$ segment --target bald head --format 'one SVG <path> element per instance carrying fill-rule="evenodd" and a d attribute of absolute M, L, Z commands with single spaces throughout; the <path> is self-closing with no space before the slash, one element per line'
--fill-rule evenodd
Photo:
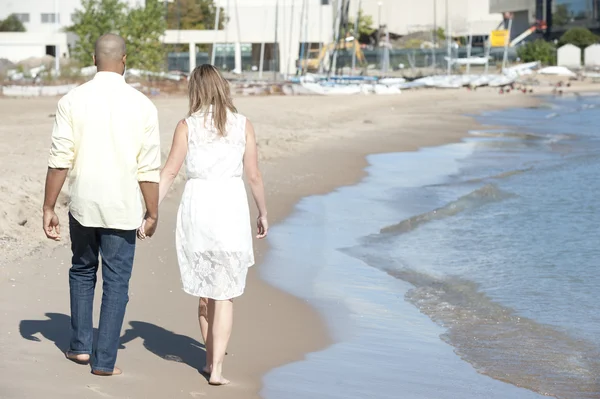
<path fill-rule="evenodd" d="M 94 58 L 98 71 L 106 71 L 119 73 L 123 74 L 124 70 L 126 53 L 126 47 L 125 40 L 121 37 L 115 34 L 105 34 L 98 39 L 95 44 L 95 53 Z"/>

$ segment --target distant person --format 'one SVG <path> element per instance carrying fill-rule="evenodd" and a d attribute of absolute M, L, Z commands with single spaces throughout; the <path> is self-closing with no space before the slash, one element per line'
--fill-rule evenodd
<path fill-rule="evenodd" d="M 145 235 L 154 235 L 158 219 L 158 187 L 161 159 L 157 109 L 147 97 L 126 83 L 123 76 L 126 62 L 126 48 L 124 39 L 110 33 L 97 39 L 94 60 L 98 72 L 92 80 L 72 90 L 59 101 L 53 130 L 43 209 L 43 228 L 48 239 L 61 240 L 59 220 L 55 212 L 56 200 L 69 173 L 70 191 L 69 221 L 72 255 L 72 266 L 69 273 L 72 337 L 66 355 L 68 359 L 84 364 L 91 362 L 92 373 L 104 376 L 119 375 L 122 371 L 115 367 L 120 334 L 128 299 L 129 282 L 132 271 L 136 241 L 136 231 L 144 220 L 140 191 L 143 197 L 147 211 L 145 219 Z M 100 255 L 102 259 L 103 292 L 97 343 L 93 349 L 93 301 Z"/>
<path fill-rule="evenodd" d="M 183 289 L 186 293 L 200 298 L 198 315 L 207 355 L 207 363 L 202 372 L 210 375 L 209 383 L 213 385 L 225 385 L 230 382 L 223 377 L 223 363 L 232 328 L 233 316 L 233 300 L 244 292 L 248 268 L 254 264 L 253 244 L 247 196 L 242 176 L 245 171 L 258 211 L 257 238 L 261 239 L 267 236 L 268 227 L 263 180 L 259 170 L 256 140 L 253 126 L 245 117 L 238 113 L 232 102 L 228 84 L 212 65 L 201 65 L 191 73 L 189 85 L 189 113 L 187 118 L 179 122 L 175 130 L 172 147 L 166 164 L 160 175 L 159 204 L 163 200 L 185 161 L 187 174 L 187 179 L 177 218 L 176 245 Z M 138 234 L 142 239 L 148 235 L 147 224 L 143 224 Z"/>

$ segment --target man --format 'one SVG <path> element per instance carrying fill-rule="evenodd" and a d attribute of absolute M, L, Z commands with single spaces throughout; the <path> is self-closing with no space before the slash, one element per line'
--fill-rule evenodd
<path fill-rule="evenodd" d="M 126 62 L 125 41 L 117 35 L 107 34 L 98 39 L 95 45 L 94 61 L 98 71 L 92 80 L 72 90 L 59 101 L 53 130 L 43 209 L 43 228 L 48 239 L 60 240 L 60 224 L 54 210 L 57 198 L 70 170 L 70 191 L 69 220 L 72 255 L 72 266 L 69 273 L 72 336 L 66 358 L 85 365 L 91 361 L 92 373 L 104 376 L 117 375 L 122 373 L 115 365 L 121 330 L 128 298 L 129 282 L 132 270 L 136 240 L 136 231 L 144 217 L 140 190 L 146 206 L 145 236 L 153 236 L 158 218 L 158 189 L 160 160 L 160 142 L 157 109 L 147 97 L 126 83 L 123 76 Z M 103 292 L 97 343 L 93 351 L 93 300 L 100 254 L 102 261 Z"/>

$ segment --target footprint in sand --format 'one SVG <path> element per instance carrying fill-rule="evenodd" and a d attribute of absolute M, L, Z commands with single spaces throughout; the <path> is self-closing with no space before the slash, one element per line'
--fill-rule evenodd
<path fill-rule="evenodd" d="M 109 398 L 113 397 L 112 396 L 104 392 L 102 392 L 100 386 L 94 385 L 87 385 L 86 388 L 90 390 L 95 393 L 96 393 L 102 397 Z"/>

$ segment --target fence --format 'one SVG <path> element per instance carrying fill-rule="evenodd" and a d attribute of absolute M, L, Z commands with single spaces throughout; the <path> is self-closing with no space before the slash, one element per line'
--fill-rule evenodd
<path fill-rule="evenodd" d="M 447 51 L 443 49 L 436 49 L 434 53 L 433 49 L 392 49 L 390 53 L 390 68 L 394 70 L 405 69 L 415 69 L 428 68 L 445 69 L 447 65 Z M 189 52 L 170 52 L 168 56 L 168 70 L 172 71 L 176 70 L 185 72 L 189 72 Z M 362 51 L 366 60 L 366 64 L 372 68 L 381 69 L 383 56 L 383 51 L 379 49 Z M 218 54 L 215 59 L 215 63 L 218 68 L 224 70 L 233 70 L 235 66 L 235 54 Z M 259 63 L 254 50 L 253 52 L 242 52 L 242 71 L 251 71 L 253 67 L 257 68 Z M 337 64 L 338 68 L 349 68 L 352 64 L 352 54 L 342 50 L 338 55 Z M 502 62 L 504 49 L 500 48 L 492 48 L 490 52 L 490 67 L 493 68 L 497 64 Z M 196 52 L 196 65 L 210 63 L 210 52 Z M 263 71 L 279 70 L 279 60 L 265 59 Z M 453 49 L 452 59 L 467 57 L 467 50 L 463 48 Z M 472 48 L 471 57 L 483 57 L 485 53 L 484 48 Z M 509 63 L 517 61 L 516 49 L 508 48 L 508 59 Z M 459 68 L 455 64 L 453 68 Z"/>

